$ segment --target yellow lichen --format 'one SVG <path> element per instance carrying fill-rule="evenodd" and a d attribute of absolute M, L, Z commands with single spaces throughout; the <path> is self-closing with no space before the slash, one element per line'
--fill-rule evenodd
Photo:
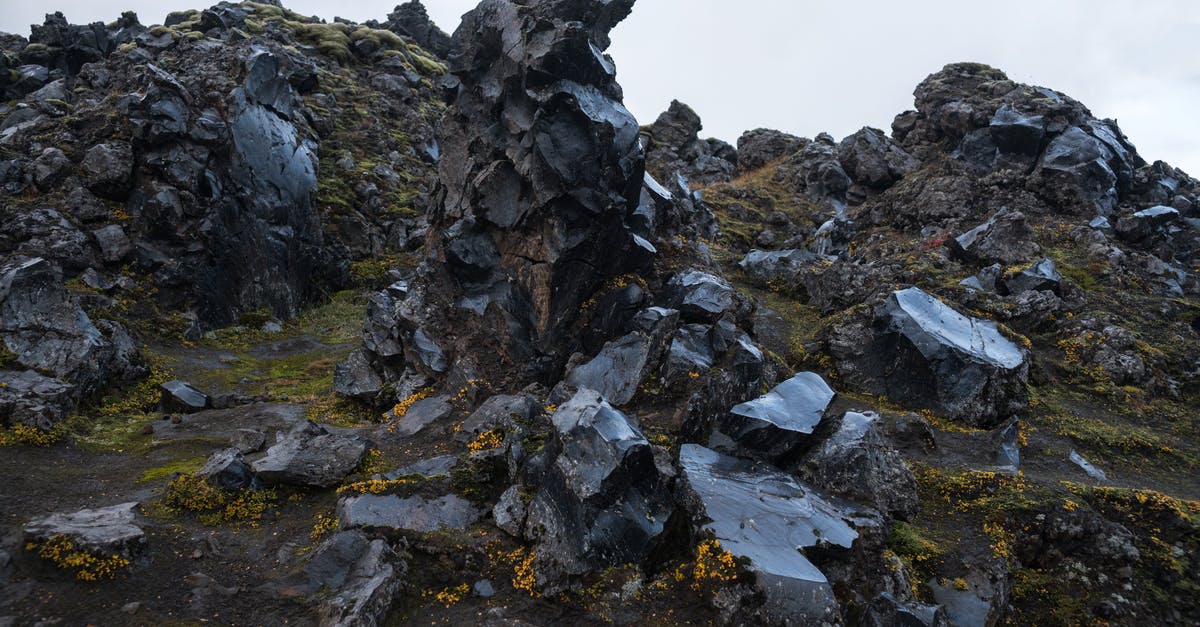
<path fill-rule="evenodd" d="M 475 453 L 496 448 L 500 446 L 504 441 L 505 435 L 503 431 L 499 429 L 493 429 L 481 433 L 473 440 L 467 444 L 467 448 L 470 453 Z"/>
<path fill-rule="evenodd" d="M 43 542 L 31 542 L 26 545 L 26 551 L 35 552 L 38 556 L 51 562 L 61 569 L 73 571 L 78 580 L 90 582 L 113 578 L 123 569 L 130 565 L 130 560 L 118 554 L 107 556 L 76 548 L 71 540 L 67 536 L 60 534 L 52 537 Z"/>

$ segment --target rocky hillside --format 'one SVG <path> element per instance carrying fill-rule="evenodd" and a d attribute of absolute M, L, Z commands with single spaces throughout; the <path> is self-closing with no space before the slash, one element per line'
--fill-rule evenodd
<path fill-rule="evenodd" d="M 129 12 L 112 24 L 73 25 L 56 13 L 25 36 L 0 36 L 0 341 L 0 624 L 498 624 L 1077 625 L 1194 624 L 1200 618 L 1200 182 L 1160 161 L 1148 165 L 1117 126 L 1064 94 L 1011 81 L 999 70 L 973 63 L 950 64 L 916 86 L 914 110 L 897 115 L 890 133 L 867 127 L 840 141 L 756 128 L 731 144 L 701 137 L 701 116 L 680 101 L 644 127 L 624 108 L 608 34 L 633 10 L 634 0 L 484 0 L 447 36 L 414 0 L 379 21 L 325 23 L 271 3 L 223 3 L 144 26 Z"/>

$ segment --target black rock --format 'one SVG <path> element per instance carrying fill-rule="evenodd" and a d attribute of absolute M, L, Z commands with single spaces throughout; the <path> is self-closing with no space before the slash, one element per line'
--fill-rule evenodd
<path fill-rule="evenodd" d="M 1045 134 L 1045 121 L 1043 116 L 1037 115 L 1029 116 L 1023 115 L 1010 105 L 1005 105 L 996 111 L 989 125 L 989 129 L 992 141 L 1002 151 L 1028 155 L 1035 155 L 1040 151 L 1042 140 Z"/>
<path fill-rule="evenodd" d="M 1115 230 L 1118 236 L 1128 241 L 1135 242 L 1144 242 L 1163 230 L 1165 226 L 1171 224 L 1181 218 L 1178 210 L 1172 207 L 1159 205 L 1133 213 L 1128 216 L 1123 216 L 1117 220 Z"/>
<path fill-rule="evenodd" d="M 751 250 L 738 264 L 751 278 L 763 284 L 782 284 L 793 279 L 800 269 L 809 263 L 817 261 L 818 257 L 807 250 L 793 249 L 774 251 Z"/>
<path fill-rule="evenodd" d="M 920 162 L 880 130 L 869 127 L 865 127 L 841 141 L 838 147 L 838 156 L 845 172 L 854 182 L 876 190 L 883 190 L 919 167 Z"/>
<path fill-rule="evenodd" d="M 333 388 L 335 392 L 341 395 L 360 400 L 370 402 L 377 398 L 383 389 L 384 383 L 372 365 L 367 350 L 357 349 L 350 353 L 346 360 L 335 365 L 333 380 Z"/>
<path fill-rule="evenodd" d="M 200 470 L 196 472 L 196 476 L 203 478 L 212 486 L 225 490 L 232 491 L 249 488 L 255 483 L 253 471 L 248 463 L 244 460 L 242 452 L 236 448 L 231 448 L 214 453 Z"/>
<path fill-rule="evenodd" d="M 918 506 L 917 485 L 913 474 L 897 451 L 888 444 L 881 431 L 878 414 L 870 413 L 847 412 L 842 416 L 837 429 L 805 458 L 803 465 L 807 478 L 814 484 L 830 492 L 906 520 L 917 513 Z"/>
<path fill-rule="evenodd" d="M 1014 295 L 1033 290 L 1047 291 L 1058 293 L 1062 279 L 1052 259 L 1045 258 L 1029 267 L 1022 270 L 1003 279 L 1003 286 L 1007 293 Z"/>
<path fill-rule="evenodd" d="M 407 410 L 405 414 L 400 420 L 394 431 L 399 436 L 411 436 L 420 432 L 430 425 L 446 418 L 453 412 L 454 408 L 450 402 L 451 397 L 443 395 L 420 399 L 413 403 Z"/>
<path fill-rule="evenodd" d="M 891 294 L 877 310 L 871 325 L 851 324 L 834 330 L 830 345 L 843 380 L 869 392 L 880 394 L 912 407 L 931 409 L 976 426 L 991 426 L 1023 409 L 1027 402 L 1026 382 L 1028 375 L 1027 353 L 1002 335 L 994 323 L 965 317 L 919 288 L 909 288 Z"/>
<path fill-rule="evenodd" d="M 764 129 L 760 128 L 744 132 L 737 140 L 737 153 L 738 157 L 736 173 L 740 174 L 758 169 L 771 162 L 791 155 L 803 149 L 809 140 L 771 129 Z"/>
<path fill-rule="evenodd" d="M 818 374 L 802 372 L 776 386 L 766 394 L 754 400 L 736 405 L 725 415 L 716 419 L 715 432 L 710 440 L 711 445 L 737 455 L 760 457 L 777 462 L 786 461 L 809 442 L 809 437 L 821 422 L 829 406 L 835 397 L 835 393 Z"/>
<path fill-rule="evenodd" d="M 34 427 L 48 431 L 67 418 L 73 406 L 72 394 L 73 386 L 59 379 L 44 376 L 32 370 L 25 371 L 0 371 L 0 416 L 4 416 L 2 424 L 9 426 L 20 424 Z"/>
<path fill-rule="evenodd" d="M 950 251 L 962 259 L 971 263 L 984 264 L 1000 263 L 1011 264 L 1024 261 L 1040 252 L 1040 246 L 1034 242 L 1034 234 L 1027 224 L 1023 213 L 1001 209 L 986 222 L 956 237 L 947 240 L 946 244 Z"/>
<path fill-rule="evenodd" d="M 698 270 L 689 270 L 677 274 L 670 279 L 664 289 L 664 295 L 669 306 L 679 310 L 685 319 L 697 321 L 713 321 L 728 312 L 734 311 L 738 304 L 738 298 L 733 288 L 726 280 Z"/>
<path fill-rule="evenodd" d="M 536 483 L 525 526 L 525 536 L 537 544 L 539 583 L 553 587 L 563 583 L 562 579 L 614 565 L 644 562 L 656 547 L 671 509 L 666 485 L 655 464 L 653 450 L 637 426 L 592 390 L 580 390 L 571 400 L 560 406 L 552 417 L 554 432 L 547 446 L 551 460 L 542 478 Z"/>
<path fill-rule="evenodd" d="M 128 143 L 114 142 L 115 143 L 98 144 L 87 150 L 81 165 L 85 174 L 88 188 L 96 194 L 115 200 L 124 200 L 129 193 L 134 162 L 132 148 Z"/>
<path fill-rule="evenodd" d="M 425 8 L 419 0 L 410 0 L 397 6 L 393 12 L 389 14 L 385 26 L 394 32 L 411 37 L 419 46 L 441 58 L 446 58 L 451 50 L 451 38 L 436 25 L 430 19 Z"/>
<path fill-rule="evenodd" d="M 348 627 L 359 625 L 376 625 L 384 620 L 400 589 L 407 567 L 383 539 L 370 539 L 360 530 L 348 530 L 339 532 L 325 540 L 315 549 L 299 574 L 284 580 L 280 585 L 293 596 L 318 597 L 322 599 L 318 612 L 321 625 Z"/>
<path fill-rule="evenodd" d="M 161 384 L 161 398 L 159 404 L 160 411 L 167 413 L 192 413 L 207 409 L 211 406 L 210 397 L 186 382 L 175 380 Z"/>

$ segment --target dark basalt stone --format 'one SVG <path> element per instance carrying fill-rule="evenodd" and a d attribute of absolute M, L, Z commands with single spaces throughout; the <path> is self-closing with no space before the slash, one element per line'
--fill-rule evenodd
<path fill-rule="evenodd" d="M 1059 288 L 1062 278 L 1057 270 L 1053 260 L 1046 258 L 1027 268 L 1004 278 L 1003 285 L 1007 293 L 1014 295 L 1033 290 L 1059 292 Z"/>
<path fill-rule="evenodd" d="M 360 437 L 343 436 L 330 433 L 323 427 L 310 422 L 295 429 L 269 449 L 264 457 L 253 462 L 252 467 L 262 482 L 269 485 L 282 484 L 327 488 L 337 485 L 360 464 L 368 448 L 368 441 Z"/>
<path fill-rule="evenodd" d="M 25 371 L 0 371 L 0 416 L 4 417 L 0 424 L 10 426 L 18 424 L 30 426 L 49 431 L 68 417 L 73 405 L 72 395 L 74 387 L 60 379 L 44 376 L 31 370 Z"/>
<path fill-rule="evenodd" d="M 1027 401 L 1025 385 L 1028 375 L 1026 352 L 1001 335 L 995 323 L 965 317 L 919 288 L 909 288 L 891 294 L 877 310 L 871 325 L 849 325 L 835 330 L 830 344 L 843 379 L 853 385 L 913 407 L 931 409 L 976 426 L 991 426 L 1023 409 Z"/>
<path fill-rule="evenodd" d="M 225 490 L 231 491 L 249 488 L 256 484 L 253 470 L 243 457 L 243 453 L 238 448 L 231 448 L 214 453 L 200 470 L 196 472 L 196 476 L 203 478 L 212 486 Z"/>
<path fill-rule="evenodd" d="M 811 435 L 820 423 L 836 394 L 819 375 L 809 372 L 802 372 L 781 383 L 759 398 L 736 405 L 725 415 L 716 419 L 716 433 L 710 441 L 713 445 L 739 455 L 764 458 L 776 462 L 787 460 L 808 443 Z"/>
<path fill-rule="evenodd" d="M 814 484 L 832 493 L 874 508 L 882 512 L 904 519 L 911 518 L 918 510 L 917 485 L 914 476 L 898 452 L 887 443 L 880 429 L 879 416 L 873 413 L 846 412 L 841 418 L 836 430 L 807 456 L 802 465 L 806 477 Z"/>
<path fill-rule="evenodd" d="M 552 417 L 554 431 L 547 445 L 549 462 L 543 476 L 535 484 L 536 493 L 529 505 L 524 535 L 537 544 L 539 582 L 556 588 L 564 579 L 618 564 L 644 562 L 658 544 L 671 509 L 665 481 L 657 469 L 651 447 L 637 426 L 594 391 L 584 389 L 558 408 Z"/>
<path fill-rule="evenodd" d="M 984 264 L 1000 263 L 1007 264 L 1019 263 L 1032 257 L 1040 252 L 1040 246 L 1034 242 L 1034 234 L 1027 224 L 1023 213 L 1001 209 L 986 222 L 956 237 L 947 240 L 946 245 L 956 256 L 971 263 Z"/>
<path fill-rule="evenodd" d="M 174 380 L 161 384 L 161 396 L 159 404 L 160 411 L 167 413 L 177 412 L 182 413 L 191 413 L 201 411 L 209 408 L 211 404 L 210 397 L 188 383 L 183 381 Z"/>
<path fill-rule="evenodd" d="M 996 147 L 1003 151 L 1028 155 L 1035 155 L 1040 151 L 1042 140 L 1045 134 L 1045 121 L 1043 116 L 1037 115 L 1023 115 L 1010 105 L 1005 105 L 996 111 L 989 125 L 990 136 Z"/>
<path fill-rule="evenodd" d="M 680 311 L 687 320 L 712 321 L 724 314 L 733 311 L 738 303 L 734 289 L 726 280 L 698 270 L 689 270 L 673 276 L 664 289 L 664 294 L 668 305 Z"/>

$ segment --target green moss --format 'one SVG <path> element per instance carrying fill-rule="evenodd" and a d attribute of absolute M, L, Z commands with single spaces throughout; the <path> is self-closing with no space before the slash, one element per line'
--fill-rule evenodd
<path fill-rule="evenodd" d="M 208 458 L 202 457 L 197 457 L 184 460 L 174 461 L 145 471 L 138 481 L 145 482 L 160 482 L 170 478 L 176 474 L 191 474 L 199 470 L 206 462 Z"/>
<path fill-rule="evenodd" d="M 0 369 L 7 369 L 16 365 L 17 363 L 18 356 L 10 350 L 4 342 L 0 340 Z"/>
<path fill-rule="evenodd" d="M 407 47 L 409 54 L 409 59 L 417 71 L 426 76 L 438 76 L 446 73 L 448 69 L 445 65 L 428 56 L 421 48 L 415 45 L 411 45 Z"/>
<path fill-rule="evenodd" d="M 38 52 L 46 52 L 49 48 L 46 44 L 38 43 L 28 43 L 23 50 L 23 52 L 35 53 Z"/>

